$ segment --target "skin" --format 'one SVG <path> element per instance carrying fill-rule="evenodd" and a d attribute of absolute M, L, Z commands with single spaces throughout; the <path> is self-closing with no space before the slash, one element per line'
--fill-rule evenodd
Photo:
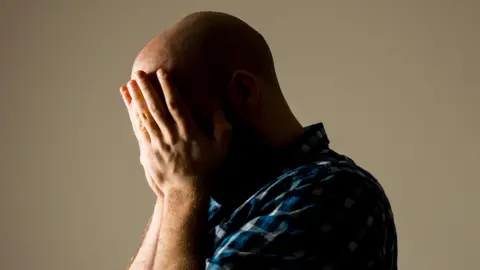
<path fill-rule="evenodd" d="M 203 269 L 203 259 L 200 252 L 202 227 L 206 221 L 209 198 L 213 197 L 222 204 L 234 206 L 246 198 L 238 197 L 236 190 L 251 191 L 252 172 L 259 171 L 274 149 L 284 146 L 303 133 L 303 128 L 291 111 L 283 96 L 276 77 L 271 53 L 262 36 L 241 20 L 226 14 L 215 12 L 202 12 L 189 15 L 151 40 L 139 54 L 135 60 L 130 81 L 120 89 L 140 148 L 140 160 L 149 184 L 157 196 L 157 201 L 142 244 L 128 269 Z M 281 127 L 277 124 L 281 118 Z"/>

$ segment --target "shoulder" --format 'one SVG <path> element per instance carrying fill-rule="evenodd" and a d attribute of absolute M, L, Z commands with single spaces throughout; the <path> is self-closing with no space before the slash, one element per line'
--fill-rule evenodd
<path fill-rule="evenodd" d="M 370 173 L 356 165 L 352 160 L 345 157 L 345 159 L 331 158 L 325 158 L 290 169 L 284 170 L 283 174 L 279 176 L 272 182 L 256 193 L 256 198 L 265 202 L 274 199 L 279 199 L 287 194 L 299 196 L 303 196 L 306 199 L 314 200 L 319 198 L 338 197 L 334 195 L 350 195 L 348 194 L 360 195 L 364 192 L 369 192 L 371 195 L 376 194 L 381 200 L 385 195 L 383 189 L 376 179 Z"/>
<path fill-rule="evenodd" d="M 286 171 L 273 182 L 265 187 L 252 197 L 251 205 L 257 205 L 257 215 L 274 215 L 278 212 L 292 214 L 303 220 L 309 220 L 319 225 L 327 220 L 333 220 L 340 223 L 351 222 L 369 222 L 370 216 L 381 219 L 392 215 L 390 204 L 382 187 L 374 177 L 365 170 L 359 167 L 349 159 L 325 158 Z"/>
<path fill-rule="evenodd" d="M 217 231 L 221 232 L 220 244 L 211 258 L 206 261 L 211 265 L 233 265 L 240 269 L 249 269 L 261 262 L 276 266 L 280 269 L 307 269 L 311 263 L 321 266 L 334 266 L 339 269 L 353 269 L 354 265 L 368 265 L 372 262 L 391 262 L 396 251 L 396 236 L 388 201 L 381 187 L 373 176 L 353 163 L 348 159 L 334 158 L 327 157 L 287 170 L 273 181 L 261 189 L 236 211 L 227 227 L 220 227 Z"/>

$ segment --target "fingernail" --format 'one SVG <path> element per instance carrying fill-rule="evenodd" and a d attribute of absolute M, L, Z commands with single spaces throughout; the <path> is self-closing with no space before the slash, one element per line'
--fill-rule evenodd
<path fill-rule="evenodd" d="M 158 75 L 162 77 L 164 77 L 164 71 L 162 69 L 158 69 L 157 72 Z"/>
<path fill-rule="evenodd" d="M 141 79 L 145 77 L 145 72 L 142 71 L 142 70 L 138 70 L 140 71 L 136 71 L 138 72 L 136 73 L 138 78 Z"/>

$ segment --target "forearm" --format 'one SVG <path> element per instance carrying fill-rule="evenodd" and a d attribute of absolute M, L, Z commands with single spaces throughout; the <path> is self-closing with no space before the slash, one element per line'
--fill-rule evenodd
<path fill-rule="evenodd" d="M 163 204 L 163 199 L 157 199 L 152 215 L 145 231 L 142 243 L 140 247 L 135 255 L 132 259 L 130 264 L 128 268 L 130 270 L 139 270 L 154 269 L 154 265 L 155 257 L 157 249 L 161 248 L 162 244 L 160 240 L 160 230 L 162 221 L 164 202 Z"/>
<path fill-rule="evenodd" d="M 163 212 L 163 220 L 160 233 L 160 237 L 163 243 L 162 248 L 157 250 L 154 266 L 154 269 L 183 270 L 204 269 L 204 263 L 201 251 L 202 233 L 203 227 L 207 218 L 208 202 L 207 198 L 182 192 L 166 195 Z"/>

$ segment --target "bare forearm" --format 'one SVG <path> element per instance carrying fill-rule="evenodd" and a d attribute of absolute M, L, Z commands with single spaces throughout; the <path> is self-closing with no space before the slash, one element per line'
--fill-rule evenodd
<path fill-rule="evenodd" d="M 155 257 L 157 249 L 161 248 L 162 244 L 160 240 L 160 230 L 162 221 L 163 211 L 163 205 L 164 207 L 163 199 L 157 199 L 152 216 L 148 224 L 143 238 L 143 241 L 135 256 L 133 257 L 131 262 L 128 268 L 130 270 L 140 270 L 154 269 L 154 265 Z"/>
<path fill-rule="evenodd" d="M 204 269 L 204 264 L 203 257 L 201 253 L 201 241 L 202 229 L 207 216 L 206 212 L 208 204 L 208 200 L 203 197 L 191 196 L 183 194 L 179 196 L 174 195 L 165 197 L 163 220 L 160 233 L 160 237 L 162 240 L 162 249 L 158 249 L 155 260 L 154 269 L 183 270 Z"/>

